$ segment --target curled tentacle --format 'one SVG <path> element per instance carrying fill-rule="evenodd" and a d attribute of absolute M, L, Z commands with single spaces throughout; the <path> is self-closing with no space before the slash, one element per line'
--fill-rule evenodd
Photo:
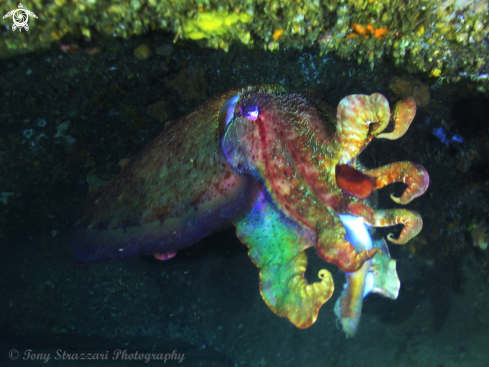
<path fill-rule="evenodd" d="M 392 209 L 388 210 L 380 210 L 375 212 L 375 218 L 374 223 L 368 223 L 377 227 L 382 227 L 393 226 L 399 224 L 403 224 L 404 226 L 398 238 L 394 240 L 392 232 L 387 236 L 388 240 L 396 244 L 405 244 L 417 235 L 418 235 L 422 228 L 423 224 L 421 216 L 416 212 L 405 209 Z"/>
<path fill-rule="evenodd" d="M 361 202 L 351 202 L 347 207 L 345 212 L 356 216 L 364 218 L 365 222 L 368 223 L 373 223 L 375 219 L 375 213 L 374 209 L 367 205 Z"/>
<path fill-rule="evenodd" d="M 381 138 L 391 140 L 395 140 L 401 137 L 405 134 L 409 127 L 416 113 L 416 103 L 412 97 L 408 97 L 398 102 L 395 107 L 392 117 L 394 124 L 394 130 L 389 133 L 383 133 L 376 136 L 377 138 Z M 377 131 L 374 133 L 378 133 L 381 131 Z"/>
<path fill-rule="evenodd" d="M 369 260 L 378 252 L 382 251 L 378 248 L 374 248 L 370 250 L 357 252 L 351 243 L 346 240 L 345 237 L 346 232 L 341 222 L 339 222 L 332 226 L 322 231 L 319 235 L 318 241 L 316 245 L 316 250 L 319 256 L 326 261 L 335 265 L 345 272 L 354 272 L 361 268 L 365 261 Z"/>
<path fill-rule="evenodd" d="M 390 110 L 387 99 L 378 92 L 369 96 L 365 95 L 351 95 L 344 98 L 340 101 L 337 110 L 337 126 L 336 135 L 339 146 L 337 151 L 341 153 L 339 164 L 346 164 L 358 155 L 368 144 L 375 135 L 372 131 L 379 132 L 383 131 L 389 122 Z M 373 128 L 369 125 L 373 124 Z"/>
<path fill-rule="evenodd" d="M 374 191 L 395 182 L 402 182 L 408 186 L 400 197 L 396 197 L 391 194 L 391 199 L 397 203 L 404 205 L 410 202 L 415 198 L 421 195 L 426 191 L 429 184 L 429 176 L 423 165 L 416 163 L 406 161 L 404 162 L 398 162 L 370 170 L 365 170 L 364 173 L 374 179 Z"/>
<path fill-rule="evenodd" d="M 383 131 L 387 127 L 389 123 L 390 113 L 390 108 L 387 100 L 381 93 L 376 93 L 369 96 L 370 107 L 372 108 L 373 117 L 370 121 L 374 124 L 369 134 L 372 137 Z"/>

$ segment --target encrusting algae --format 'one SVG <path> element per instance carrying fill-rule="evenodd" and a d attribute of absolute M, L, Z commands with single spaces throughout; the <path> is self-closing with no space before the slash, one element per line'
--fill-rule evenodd
<path fill-rule="evenodd" d="M 425 73 L 432 77 L 449 77 L 453 80 L 465 78 L 476 82 L 480 92 L 489 89 L 489 48 L 484 44 L 489 34 L 488 1 L 448 0 L 439 1 L 413 0 L 406 2 L 402 0 L 326 0 L 304 1 L 289 0 L 264 2 L 256 0 L 231 1 L 221 0 L 140 1 L 122 0 L 116 3 L 107 0 L 66 2 L 57 0 L 33 0 L 23 5 L 37 15 L 39 19 L 31 19 L 29 32 L 12 31 L 12 18 L 3 19 L 4 28 L 0 42 L 0 58 L 48 47 L 53 42 L 59 41 L 65 36 L 91 38 L 94 33 L 104 36 L 126 38 L 151 31 L 163 30 L 173 32 L 176 40 L 181 38 L 199 41 L 204 46 L 228 50 L 232 42 L 276 51 L 282 47 L 302 48 L 317 44 L 322 54 L 333 53 L 343 58 L 369 62 L 372 68 L 378 60 L 389 58 L 396 64 L 404 67 L 408 73 Z M 6 0 L 0 6 L 3 15 L 18 7 L 18 1 Z"/>

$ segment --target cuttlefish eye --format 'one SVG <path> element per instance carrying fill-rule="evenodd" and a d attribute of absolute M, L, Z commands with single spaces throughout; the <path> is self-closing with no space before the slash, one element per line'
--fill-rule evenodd
<path fill-rule="evenodd" d="M 240 109 L 241 115 L 248 119 L 253 121 L 257 119 L 260 115 L 260 110 L 258 106 L 257 105 L 253 105 L 251 106 L 240 106 Z"/>

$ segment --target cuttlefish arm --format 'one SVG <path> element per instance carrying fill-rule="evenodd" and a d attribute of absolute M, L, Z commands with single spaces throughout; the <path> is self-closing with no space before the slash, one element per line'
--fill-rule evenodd
<path fill-rule="evenodd" d="M 315 234 L 288 218 L 279 210 L 268 193 L 263 188 L 250 211 L 235 221 L 237 237 L 249 247 L 249 257 L 260 270 L 260 290 L 262 297 L 271 310 L 279 316 L 288 318 L 294 325 L 300 328 L 306 328 L 313 324 L 317 318 L 320 307 L 329 300 L 334 290 L 334 286 L 331 274 L 325 269 L 319 271 L 318 276 L 321 280 L 309 285 L 304 275 L 307 265 L 307 257 L 304 251 L 316 243 Z"/>
<path fill-rule="evenodd" d="M 340 214 L 339 217 L 343 224 L 346 230 L 346 238 L 354 246 L 357 251 L 362 251 L 374 248 L 382 250 L 371 259 L 365 262 L 358 271 L 345 274 L 346 278 L 346 282 L 340 297 L 337 301 L 335 305 L 334 311 L 340 322 L 347 338 L 355 335 L 357 331 L 361 316 L 363 303 L 363 299 L 371 293 L 377 293 L 382 295 L 387 298 L 396 299 L 398 295 L 400 287 L 400 282 L 396 270 L 396 261 L 390 257 L 388 248 L 384 239 L 373 241 L 363 219 L 347 214 Z"/>
<path fill-rule="evenodd" d="M 257 183 L 250 176 L 237 173 L 226 161 L 221 151 L 220 138 L 226 115 L 226 102 L 242 90 L 233 90 L 211 99 L 157 137 L 137 155 L 125 161 L 119 175 L 104 185 L 91 188 L 84 204 L 83 213 L 74 228 L 72 244 L 76 261 L 82 263 L 105 261 L 152 254 L 161 259 L 169 258 L 178 250 L 189 246 L 227 224 L 249 207 L 257 193 Z"/>

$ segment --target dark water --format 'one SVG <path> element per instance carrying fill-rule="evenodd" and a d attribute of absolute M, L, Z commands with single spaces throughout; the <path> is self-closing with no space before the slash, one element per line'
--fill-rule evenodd
<path fill-rule="evenodd" d="M 0 195 L 1 296 L 0 303 L 0 366 L 38 365 L 83 366 L 139 365 L 232 366 L 486 366 L 489 353 L 488 252 L 473 245 L 474 226 L 483 229 L 489 209 L 488 113 L 489 97 L 463 81 L 456 84 L 405 74 L 385 63 L 372 69 L 368 66 L 316 54 L 316 50 L 286 50 L 276 53 L 234 48 L 227 53 L 201 48 L 191 43 L 172 44 L 172 37 L 161 34 L 127 40 L 100 41 L 101 52 L 91 55 L 83 50 L 64 54 L 57 44 L 45 52 L 0 61 Z M 119 173 L 118 161 L 134 155 L 163 130 L 166 121 L 178 119 L 209 97 L 234 87 L 275 81 L 290 89 L 313 89 L 334 107 L 346 94 L 382 92 L 392 103 L 398 99 L 388 85 L 393 78 L 417 79 L 429 87 L 430 103 L 420 108 L 408 133 L 398 141 L 373 141 L 360 158 L 369 168 L 404 159 L 422 163 L 431 175 L 429 191 L 407 206 L 423 216 L 424 228 L 419 237 L 403 247 L 390 244 L 391 256 L 396 259 L 401 288 L 399 299 L 392 301 L 372 294 L 365 299 L 359 332 L 354 338 L 346 339 L 332 310 L 344 282 L 344 274 L 330 265 L 336 287 L 333 297 L 321 309 L 317 322 L 307 330 L 296 329 L 289 321 L 273 314 L 259 296 L 258 271 L 248 258 L 246 247 L 238 241 L 231 227 L 204 239 L 164 263 L 148 257 L 80 267 L 73 262 L 70 247 L 72 225 L 88 189 L 86 177 L 93 170 L 104 181 Z M 375 199 L 381 209 L 395 206 L 388 197 L 394 191 L 398 196 L 403 186 L 385 187 Z M 308 276 L 325 266 L 323 262 L 310 250 Z M 137 60 L 132 51 L 145 42 L 152 52 L 147 60 Z M 174 82 L 184 68 L 191 83 Z M 98 360 L 69 360 L 91 352 Z M 147 110 L 160 100 L 163 110 Z M 148 364 L 138 358 L 153 352 Z"/>

